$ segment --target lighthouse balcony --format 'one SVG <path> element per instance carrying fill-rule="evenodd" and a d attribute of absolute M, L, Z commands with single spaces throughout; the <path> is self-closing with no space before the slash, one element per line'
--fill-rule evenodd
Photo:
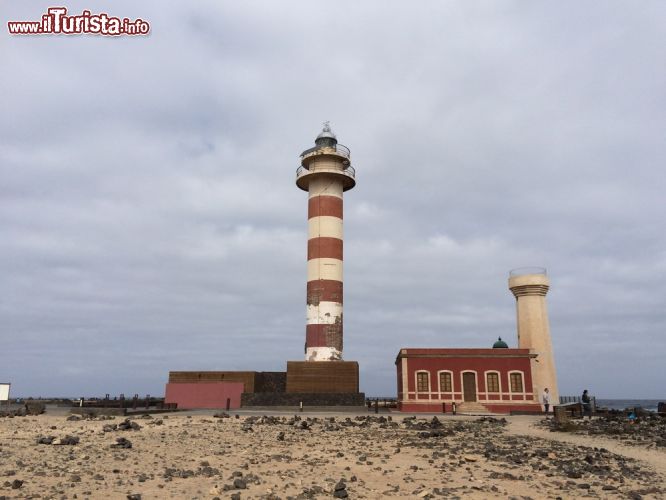
<path fill-rule="evenodd" d="M 302 152 L 300 158 L 302 159 L 309 156 L 319 154 L 332 154 L 336 155 L 341 156 L 349 160 L 350 158 L 350 150 L 345 146 L 341 144 L 329 144 L 327 145 L 317 145 Z"/>
<path fill-rule="evenodd" d="M 343 190 L 346 191 L 353 188 L 356 184 L 355 177 L 355 170 L 351 165 L 346 166 L 342 169 L 339 168 L 325 167 L 310 165 L 310 167 L 302 166 L 299 167 L 296 172 L 296 183 L 299 188 L 307 192 L 310 180 L 315 176 L 323 175 L 339 177 L 343 183 Z"/>

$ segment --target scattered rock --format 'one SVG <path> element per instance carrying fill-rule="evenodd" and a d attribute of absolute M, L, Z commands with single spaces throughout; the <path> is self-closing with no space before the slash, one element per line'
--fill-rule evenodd
<path fill-rule="evenodd" d="M 125 419 L 125 420 L 116 426 L 120 430 L 133 430 L 137 431 L 141 429 L 141 426 L 136 422 L 129 419 Z"/>
<path fill-rule="evenodd" d="M 109 446 L 112 448 L 129 449 L 133 448 L 132 447 L 132 443 L 127 439 L 123 437 L 120 437 L 116 439 L 116 443 Z"/>
<path fill-rule="evenodd" d="M 245 489 L 247 488 L 247 484 L 245 480 L 241 478 L 235 478 L 233 482 L 233 488 L 236 489 Z"/>
<path fill-rule="evenodd" d="M 348 497 L 348 493 L 346 489 L 346 484 L 343 478 L 336 483 L 336 484 L 334 488 L 333 497 L 338 498 L 346 498 Z"/>

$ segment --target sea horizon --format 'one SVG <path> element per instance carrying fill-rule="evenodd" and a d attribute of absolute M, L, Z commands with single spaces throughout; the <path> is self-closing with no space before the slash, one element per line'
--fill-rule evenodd
<path fill-rule="evenodd" d="M 597 407 L 618 410 L 639 407 L 648 411 L 657 411 L 659 402 L 666 402 L 666 397 L 660 399 L 650 398 L 605 398 L 595 397 Z M 79 400 L 81 396 L 74 397 L 68 396 L 11 396 L 12 401 L 17 399 L 23 401 L 32 399 L 35 400 L 70 400 L 75 401 Z M 367 399 L 396 399 L 396 396 L 369 396 L 368 394 Z M 105 396 L 85 396 L 85 399 L 103 399 Z M 110 395 L 111 399 L 118 398 L 120 395 Z M 125 398 L 131 400 L 132 396 L 125 396 Z M 164 396 L 152 396 L 158 398 L 160 398 Z"/>

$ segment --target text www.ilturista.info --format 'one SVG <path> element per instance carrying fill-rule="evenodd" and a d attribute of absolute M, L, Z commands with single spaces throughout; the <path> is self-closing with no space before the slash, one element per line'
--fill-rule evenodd
<path fill-rule="evenodd" d="M 21 35 L 63 34 L 67 35 L 88 34 L 110 36 L 133 35 L 147 35 L 151 29 L 148 22 L 141 19 L 131 20 L 127 18 L 116 18 L 105 13 L 93 14 L 86 9 L 79 15 L 67 15 L 67 7 L 50 7 L 42 17 L 40 21 L 8 21 L 7 25 L 10 34 Z"/>

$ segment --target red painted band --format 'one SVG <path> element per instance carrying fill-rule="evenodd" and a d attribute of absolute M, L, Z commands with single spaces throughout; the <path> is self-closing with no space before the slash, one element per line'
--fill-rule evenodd
<path fill-rule="evenodd" d="M 321 347 L 331 347 L 342 351 L 342 324 L 311 324 L 306 326 L 306 348 Z"/>
<path fill-rule="evenodd" d="M 308 260 L 320 258 L 329 258 L 343 260 L 343 240 L 338 238 L 326 237 L 317 237 L 308 240 Z"/>
<path fill-rule="evenodd" d="M 316 305 L 322 301 L 343 303 L 343 284 L 341 281 L 331 280 L 316 280 L 307 282 L 307 305 Z"/>
<path fill-rule="evenodd" d="M 343 200 L 338 197 L 327 195 L 320 195 L 308 199 L 308 219 L 319 216 L 328 216 L 337 217 L 341 219 L 343 218 Z"/>

